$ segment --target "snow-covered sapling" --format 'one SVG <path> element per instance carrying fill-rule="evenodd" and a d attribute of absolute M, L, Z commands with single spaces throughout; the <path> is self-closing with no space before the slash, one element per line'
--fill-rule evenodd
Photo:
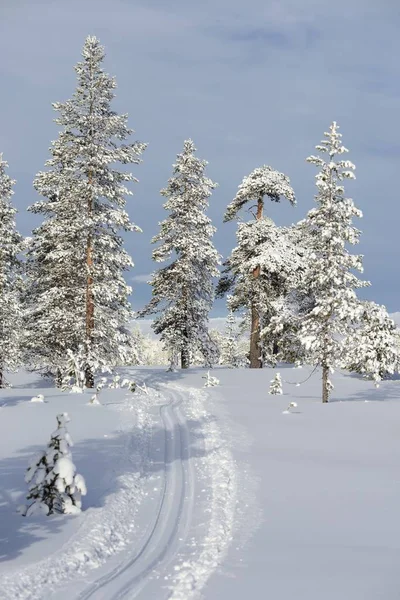
<path fill-rule="evenodd" d="M 116 374 L 117 375 L 114 375 L 112 380 L 108 386 L 111 389 L 119 389 L 121 386 L 121 379 L 120 375 Z"/>
<path fill-rule="evenodd" d="M 282 414 L 289 414 L 293 408 L 297 408 L 297 403 L 295 402 L 290 402 L 290 403 L 286 410 L 284 410 Z"/>
<path fill-rule="evenodd" d="M 80 346 L 77 352 L 73 352 L 70 348 L 66 351 L 67 357 L 64 369 L 63 368 L 64 375 L 62 379 L 62 390 L 64 391 L 68 389 L 71 393 L 83 393 L 85 386 L 85 369 L 84 365 L 86 360 L 84 347 Z"/>
<path fill-rule="evenodd" d="M 66 427 L 70 419 L 67 413 L 62 413 L 57 416 L 57 429 L 53 433 L 46 449 L 35 458 L 27 469 L 25 480 L 30 486 L 27 500 L 33 501 L 27 506 L 22 507 L 20 511 L 23 516 L 29 516 L 37 512 L 49 515 L 56 513 L 75 514 L 81 512 L 81 496 L 86 494 L 86 488 L 85 481 L 82 475 L 76 473 L 76 468 L 72 460 L 70 448 L 73 444 Z"/>
<path fill-rule="evenodd" d="M 280 395 L 283 393 L 282 386 L 282 381 L 280 373 L 276 373 L 275 377 L 271 380 L 271 386 L 270 384 L 269 394 L 276 395 Z"/>
<path fill-rule="evenodd" d="M 91 398 L 89 404 L 94 405 L 98 405 L 100 404 L 99 397 L 101 391 L 107 384 L 107 378 L 103 376 L 97 384 L 95 389 L 95 393 Z"/>
<path fill-rule="evenodd" d="M 210 375 L 210 371 L 208 371 L 206 375 L 201 378 L 206 379 L 204 386 L 205 387 L 212 387 L 220 384 L 219 380 L 215 377 Z"/>

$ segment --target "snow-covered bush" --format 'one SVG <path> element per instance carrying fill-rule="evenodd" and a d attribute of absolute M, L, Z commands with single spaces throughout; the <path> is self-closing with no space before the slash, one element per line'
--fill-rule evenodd
<path fill-rule="evenodd" d="M 40 394 L 39 394 L 36 396 L 32 397 L 30 401 L 34 403 L 44 403 L 44 395 Z"/>
<path fill-rule="evenodd" d="M 293 408 L 297 408 L 297 403 L 293 401 L 294 402 L 290 402 L 288 408 L 284 410 L 282 414 L 289 414 Z"/>
<path fill-rule="evenodd" d="M 393 320 L 389 317 L 386 308 L 369 301 L 360 302 L 361 316 L 360 321 L 354 332 L 345 341 L 343 367 L 371 378 L 377 386 L 385 376 L 390 375 L 399 370 L 400 344 L 400 332 Z"/>
<path fill-rule="evenodd" d="M 62 413 L 57 416 L 57 429 L 53 433 L 46 449 L 33 460 L 27 470 L 24 481 L 30 486 L 27 499 L 32 501 L 29 505 L 20 510 L 22 516 L 29 516 L 37 512 L 41 512 L 47 515 L 55 513 L 76 514 L 81 511 L 81 496 L 86 494 L 86 488 L 85 481 L 82 475 L 76 473 L 76 468 L 72 460 L 70 449 L 73 443 L 65 425 L 70 421 L 67 413 Z"/>
<path fill-rule="evenodd" d="M 282 381 L 280 373 L 276 373 L 275 377 L 271 380 L 271 386 L 270 384 L 269 394 L 276 395 L 280 395 L 283 393 L 282 386 Z"/>

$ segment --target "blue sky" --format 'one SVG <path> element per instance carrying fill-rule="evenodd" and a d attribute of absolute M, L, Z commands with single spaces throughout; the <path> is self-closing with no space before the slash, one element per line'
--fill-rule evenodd
<path fill-rule="evenodd" d="M 48 147 L 57 134 L 51 102 L 69 99 L 75 87 L 74 65 L 78 60 L 86 35 L 97 35 L 107 50 L 105 69 L 117 78 L 116 110 L 129 113 L 129 124 L 135 131 L 135 138 L 149 143 L 141 165 L 133 169 L 138 181 L 128 207 L 132 220 L 142 227 L 144 234 L 131 234 L 125 242 L 137 265 L 129 280 L 134 285 L 133 306 L 138 309 L 150 298 L 150 289 L 143 281 L 153 268 L 150 240 L 164 215 L 160 193 L 171 173 L 171 166 L 187 137 L 194 139 L 200 157 L 209 161 L 208 175 L 220 184 L 210 200 L 210 214 L 218 230 L 214 240 L 219 251 L 226 257 L 235 243 L 235 224 L 222 224 L 222 216 L 244 175 L 266 163 L 290 176 L 298 200 L 297 207 L 269 204 L 266 211 L 279 225 L 299 221 L 313 205 L 315 168 L 305 162 L 333 120 L 340 124 L 344 143 L 350 150 L 348 158 L 356 164 L 357 181 L 348 183 L 345 189 L 365 215 L 357 224 L 363 232 L 358 250 L 364 255 L 365 277 L 373 283 L 362 296 L 386 304 L 391 312 L 400 308 L 398 271 L 399 201 L 396 183 L 400 160 L 400 38 L 400 4 L 394 0 L 367 3 L 363 0 L 337 0 L 333 3 L 316 0 L 247 0 L 246 4 L 235 0 L 112 0 L 47 1 L 3 0 L 0 7 L 1 94 L 0 99 L 0 150 L 10 165 L 9 174 L 17 180 L 14 199 L 19 210 L 18 227 L 27 236 L 38 221 L 25 210 L 36 198 L 31 182 L 49 156 Z M 225 314 L 224 303 L 217 303 L 214 316 Z"/>

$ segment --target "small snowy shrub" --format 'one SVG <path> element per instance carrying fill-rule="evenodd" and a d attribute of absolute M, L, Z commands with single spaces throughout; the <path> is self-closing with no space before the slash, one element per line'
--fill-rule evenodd
<path fill-rule="evenodd" d="M 297 403 L 295 402 L 290 402 L 290 403 L 286 410 L 282 412 L 284 413 L 282 414 L 289 414 L 292 408 L 297 408 Z"/>
<path fill-rule="evenodd" d="M 95 389 L 95 393 L 91 398 L 89 404 L 94 405 L 98 405 L 100 404 L 99 397 L 101 391 L 107 384 L 107 378 L 103 376 L 97 384 Z"/>
<path fill-rule="evenodd" d="M 133 393 L 136 391 L 137 385 L 135 381 L 127 379 L 123 379 L 122 383 L 121 384 L 121 388 L 127 388 L 128 390 L 129 391 Z"/>
<path fill-rule="evenodd" d="M 276 395 L 280 395 L 283 393 L 282 386 L 282 381 L 280 373 L 276 373 L 275 377 L 271 380 L 271 386 L 270 384 L 269 394 Z"/>
<path fill-rule="evenodd" d="M 204 384 L 204 387 L 211 387 L 219 385 L 220 382 L 219 381 L 216 377 L 210 375 L 210 371 L 208 371 L 206 376 L 201 377 L 206 380 Z"/>
<path fill-rule="evenodd" d="M 38 394 L 37 396 L 32 397 L 30 401 L 34 403 L 43 403 L 44 401 L 44 396 L 42 394 Z"/>
<path fill-rule="evenodd" d="M 108 387 L 111 389 L 119 389 L 121 386 L 121 379 L 120 375 L 114 375 L 112 380 L 109 384 Z"/>
<path fill-rule="evenodd" d="M 72 460 L 70 448 L 73 444 L 66 427 L 69 420 L 68 413 L 57 414 L 57 429 L 53 433 L 46 449 L 35 458 L 28 468 L 25 477 L 26 483 L 30 485 L 29 492 L 27 499 L 33 501 L 28 506 L 24 506 L 20 511 L 23 516 L 29 516 L 37 512 L 49 515 L 56 513 L 75 514 L 81 512 L 81 496 L 86 494 L 86 487 L 84 478 L 76 472 L 76 468 Z"/>

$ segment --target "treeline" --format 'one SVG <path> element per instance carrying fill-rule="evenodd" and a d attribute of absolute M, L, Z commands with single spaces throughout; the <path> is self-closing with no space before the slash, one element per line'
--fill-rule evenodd
<path fill-rule="evenodd" d="M 244 177 L 232 202 L 226 208 L 225 222 L 238 218 L 237 245 L 223 263 L 212 239 L 216 230 L 206 213 L 215 184 L 205 173 L 207 162 L 196 157 L 194 142 L 188 138 L 175 162 L 171 178 L 161 193 L 167 214 L 154 241 L 153 261 L 162 264 L 151 279 L 152 299 L 136 316 L 155 315 L 152 328 L 158 334 L 171 369 L 201 362 L 208 366 L 219 363 L 257 368 L 280 361 L 318 365 L 322 368 L 322 400 L 327 403 L 332 387 L 328 374 L 336 368 L 346 368 L 370 376 L 376 382 L 399 368 L 399 334 L 385 307 L 358 299 L 356 290 L 370 284 L 359 279 L 355 272 L 362 272 L 362 256 L 352 254 L 348 248 L 358 243 L 360 232 L 352 222 L 363 215 L 344 191 L 345 180 L 354 178 L 354 165 L 343 157 L 347 152 L 335 121 L 317 148 L 318 154 L 306 160 L 317 168 L 315 207 L 298 223 L 290 227 L 278 227 L 265 214 L 267 201 L 296 203 L 289 178 L 266 164 Z M 5 385 L 4 372 L 22 364 L 53 377 L 60 387 L 79 366 L 86 386 L 92 389 L 96 373 L 141 361 L 139 338 L 129 330 L 133 315 L 128 298 L 131 291 L 123 276 L 134 264 L 124 248 L 121 233 L 140 230 L 131 221 L 126 210 L 127 184 L 137 180 L 120 165 L 139 164 L 146 144 L 139 142 L 127 143 L 132 133 L 127 124 L 127 115 L 117 115 L 111 106 L 117 82 L 103 71 L 104 50 L 95 37 L 87 37 L 80 62 L 76 66 L 77 88 L 69 101 L 53 104 L 61 130 L 58 139 L 52 143 L 46 170 L 37 174 L 33 185 L 41 198 L 27 210 L 43 216 L 43 222 L 26 241 L 15 230 L 15 211 L 11 202 L 13 182 L 6 173 L 7 164 L 0 160 L 0 269 L 1 291 L 0 387 Z M 209 315 L 215 296 L 227 296 L 229 315 L 225 337 L 209 332 Z M 235 314 L 240 316 L 242 328 L 250 331 L 248 353 L 239 348 Z"/>

